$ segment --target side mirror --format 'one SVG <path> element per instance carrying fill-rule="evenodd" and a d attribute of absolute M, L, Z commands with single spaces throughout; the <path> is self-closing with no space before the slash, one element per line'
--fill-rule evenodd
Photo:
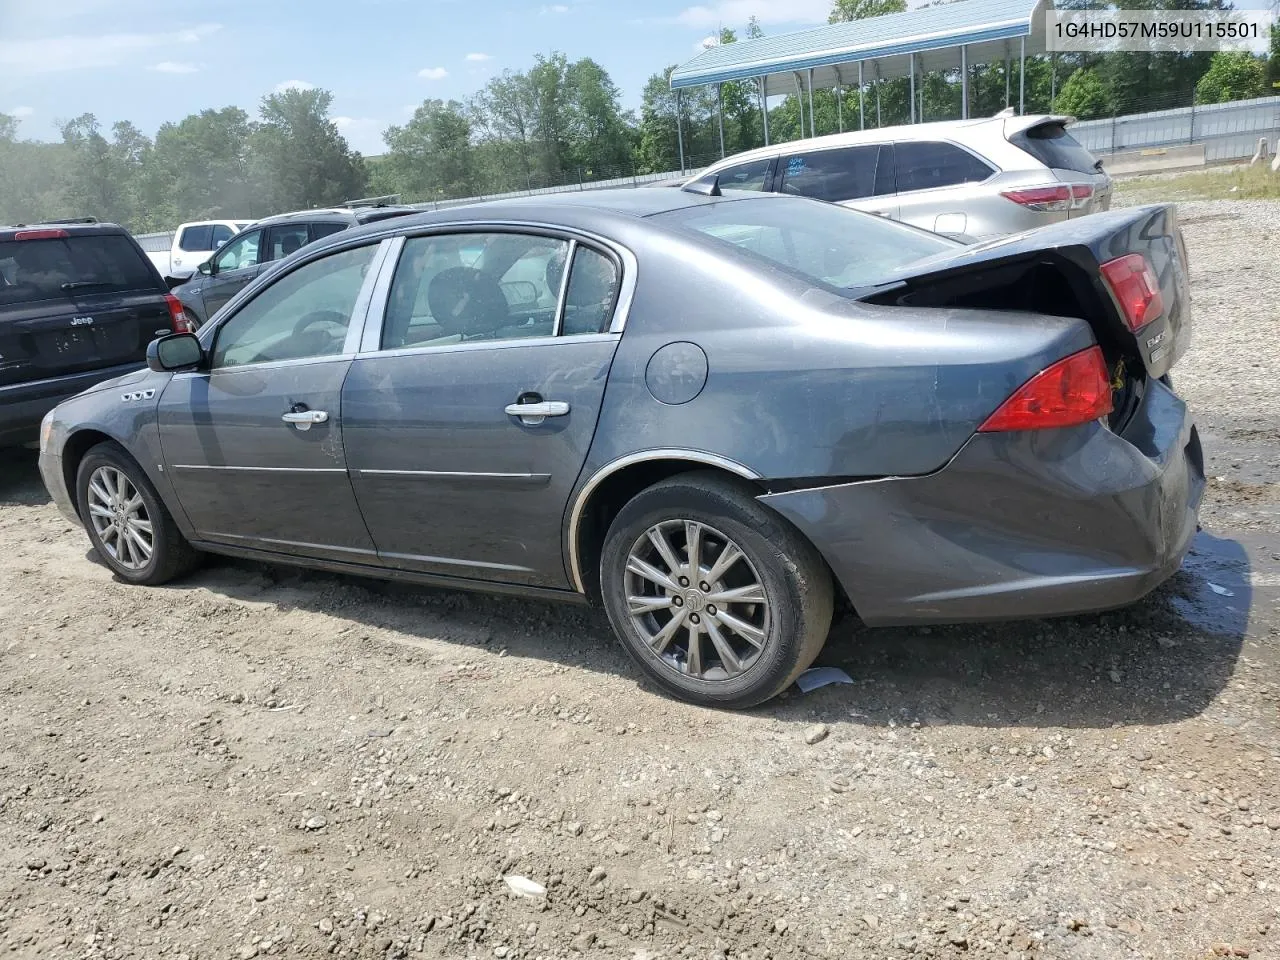
<path fill-rule="evenodd" d="M 180 333 L 159 338 L 149 343 L 146 354 L 148 368 L 155 372 L 166 372 L 188 368 L 201 364 L 204 359 L 204 350 L 198 338 L 191 333 Z"/>
<path fill-rule="evenodd" d="M 209 260 L 202 263 L 197 266 L 197 272 L 205 276 L 212 276 L 216 273 L 216 268 L 212 260 Z"/>

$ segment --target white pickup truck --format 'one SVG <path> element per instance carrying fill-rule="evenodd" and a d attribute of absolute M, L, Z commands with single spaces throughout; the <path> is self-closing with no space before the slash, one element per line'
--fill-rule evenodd
<path fill-rule="evenodd" d="M 198 266 L 205 261 L 225 243 L 253 222 L 249 220 L 212 220 L 181 224 L 174 233 L 171 249 L 167 251 L 151 252 L 147 254 L 171 288 L 189 279 L 195 272 Z"/>

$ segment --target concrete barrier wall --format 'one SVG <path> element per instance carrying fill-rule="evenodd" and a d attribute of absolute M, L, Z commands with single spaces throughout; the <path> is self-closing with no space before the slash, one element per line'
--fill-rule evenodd
<path fill-rule="evenodd" d="M 1108 155 L 1145 148 L 1203 144 L 1207 163 L 1250 158 L 1253 154 L 1259 137 L 1266 136 L 1273 142 L 1280 133 L 1280 97 L 1268 97 L 1226 103 L 1136 114 L 1110 119 L 1083 121 L 1071 126 L 1072 134 L 1089 150 L 1106 159 Z"/>

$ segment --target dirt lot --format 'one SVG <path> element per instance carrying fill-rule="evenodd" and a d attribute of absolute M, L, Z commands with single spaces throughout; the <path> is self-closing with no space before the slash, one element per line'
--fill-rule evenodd
<path fill-rule="evenodd" d="M 735 716 L 679 705 L 642 686 L 598 613 L 222 562 L 167 590 L 117 585 L 46 499 L 30 455 L 8 456 L 0 471 L 0 947 L 19 957 L 578 957 L 993 957 L 1076 958 L 1280 956 L 1280 316 L 1280 204 L 1221 202 L 1183 206 L 1198 303 L 1197 343 L 1174 377 L 1199 412 L 1213 478 L 1195 551 L 1182 573 L 1150 599 L 1124 613 L 993 627 L 868 631 L 840 625 L 823 657 L 856 680 Z M 545 898 L 509 894 L 508 874 L 545 884 Z"/>

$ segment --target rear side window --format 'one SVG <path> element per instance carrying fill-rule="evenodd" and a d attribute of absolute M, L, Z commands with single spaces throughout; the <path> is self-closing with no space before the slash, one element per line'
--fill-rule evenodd
<path fill-rule="evenodd" d="M 898 193 L 980 182 L 986 179 L 994 172 L 993 168 L 961 148 L 946 142 L 909 141 L 896 143 L 896 180 Z"/>
<path fill-rule="evenodd" d="M 209 251 L 214 248 L 212 237 L 212 226 L 205 225 L 188 227 L 184 229 L 179 240 L 179 248 L 184 251 L 191 252 Z"/>
<path fill-rule="evenodd" d="M 840 202 L 872 196 L 875 192 L 878 145 L 864 145 L 845 148 L 824 150 L 788 156 L 783 163 L 781 192 L 799 195 L 831 202 Z"/>
<path fill-rule="evenodd" d="M 1094 173 L 1098 170 L 1097 159 L 1070 134 L 1062 123 L 1049 123 L 1038 125 L 1011 137 L 1009 141 L 1049 168 L 1062 169 L 1084 173 Z"/>
<path fill-rule="evenodd" d="M 209 249 L 214 249 L 219 247 L 231 239 L 236 234 L 231 228 L 225 225 L 215 225 L 212 229 L 212 245 Z"/>
<path fill-rule="evenodd" d="M 348 228 L 348 224 L 333 222 L 321 222 L 311 224 L 312 240 L 318 240 L 322 238 L 342 231 Z"/>
<path fill-rule="evenodd" d="M 0 305 L 100 294 L 157 289 L 159 284 L 143 255 L 125 236 L 101 235 L 35 240 L 0 241 Z"/>
<path fill-rule="evenodd" d="M 308 226 L 305 222 L 269 228 L 268 254 L 263 258 L 263 262 L 280 260 L 299 250 L 309 242 Z"/>

